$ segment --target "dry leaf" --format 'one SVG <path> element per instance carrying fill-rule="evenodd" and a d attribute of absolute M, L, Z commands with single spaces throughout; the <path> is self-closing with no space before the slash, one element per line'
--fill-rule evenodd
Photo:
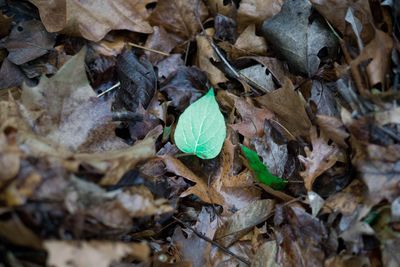
<path fill-rule="evenodd" d="M 177 35 L 185 40 L 192 39 L 200 29 L 198 18 L 202 22 L 208 15 L 208 11 L 206 7 L 202 1 L 192 0 L 158 0 L 156 8 L 151 15 L 149 19 L 152 25 L 157 26 L 163 26 L 168 32 L 173 33 Z M 196 17 L 196 12 L 199 15 L 197 20 Z"/>
<path fill-rule="evenodd" d="M 234 47 L 238 49 L 238 54 L 233 58 L 246 55 L 265 55 L 267 51 L 267 46 L 266 42 L 264 38 L 256 35 L 255 32 L 255 25 L 253 24 L 249 26 L 240 34 L 234 45 Z"/>
<path fill-rule="evenodd" d="M 215 53 L 207 37 L 200 35 L 196 36 L 197 47 L 196 64 L 201 69 L 206 72 L 209 79 L 212 85 L 215 86 L 219 83 L 223 83 L 228 81 L 224 73 L 212 64 L 211 60 L 215 61 L 219 61 L 218 57 Z M 207 34 L 211 36 L 214 34 L 211 31 L 207 30 Z"/>
<path fill-rule="evenodd" d="M 330 168 L 335 164 L 338 159 L 340 151 L 338 147 L 334 144 L 329 145 L 327 139 L 323 135 L 317 136 L 317 132 L 314 126 L 311 130 L 310 136 L 312 145 L 312 152 L 309 148 L 305 148 L 306 157 L 299 155 L 299 160 L 303 163 L 305 167 L 305 171 L 299 173 L 304 178 L 305 187 L 308 191 L 312 191 L 312 186 L 315 179 L 324 172 Z"/>
<path fill-rule="evenodd" d="M 81 36 L 87 39 L 95 42 L 100 41 L 110 30 L 128 30 L 141 33 L 151 33 L 152 29 L 147 20 L 149 13 L 145 6 L 157 0 L 135 0 L 131 1 L 125 0 L 105 0 L 100 2 L 71 0 L 58 0 L 50 2 L 45 0 L 30 0 L 39 10 L 41 19 L 48 32 L 60 32 L 72 35 Z"/>
<path fill-rule="evenodd" d="M 294 91 L 294 87 L 290 80 L 287 79 L 281 88 L 265 95 L 257 98 L 257 101 L 265 107 L 274 112 L 277 118 L 279 123 L 284 127 L 283 132 L 288 134 L 287 138 L 290 139 L 301 136 L 308 136 L 311 123 L 306 112 L 305 108 L 305 104 L 304 100 L 300 94 Z"/>
<path fill-rule="evenodd" d="M 100 100 L 95 98 L 96 94 L 89 84 L 86 76 L 84 60 L 85 56 L 85 48 L 79 53 L 72 58 L 50 79 L 45 76 L 42 77 L 39 84 L 34 87 L 30 87 L 24 84 L 21 99 L 23 104 L 28 110 L 29 120 L 33 121 L 35 132 L 46 137 L 57 145 L 62 146 L 71 150 L 84 152 L 91 151 L 102 151 L 108 149 L 117 149 L 127 146 L 115 136 L 114 130 L 116 126 L 111 120 L 111 114 L 109 104 Z M 93 108 L 98 111 L 92 112 Z"/>
<path fill-rule="evenodd" d="M 90 266 L 105 267 L 109 267 L 111 263 L 118 261 L 127 256 L 131 256 L 141 261 L 145 261 L 149 259 L 150 249 L 147 244 L 104 241 L 45 241 L 44 245 L 49 254 L 48 265 L 54 267 L 86 267 Z"/>
<path fill-rule="evenodd" d="M 151 49 L 165 53 L 170 53 L 180 41 L 179 39 L 172 35 L 166 32 L 166 30 L 161 26 L 153 26 L 153 34 L 149 35 L 144 46 Z M 167 57 L 166 56 L 150 51 L 145 52 L 149 61 L 155 66 L 159 61 Z"/>
<path fill-rule="evenodd" d="M 197 183 L 181 194 L 181 197 L 184 197 L 193 194 L 197 196 L 202 200 L 207 203 L 213 204 L 217 204 L 223 206 L 225 203 L 221 195 L 212 187 L 208 187 L 206 182 L 196 175 L 180 161 L 172 156 L 165 155 L 160 157 L 163 160 L 167 170 L 168 171 L 185 178 L 195 183 Z"/>
<path fill-rule="evenodd" d="M 265 221 L 269 217 L 273 210 L 275 206 L 275 202 L 272 200 L 268 200 L 264 199 L 262 200 L 258 200 L 251 203 L 246 207 L 238 211 L 234 214 L 228 218 L 228 219 L 223 225 L 218 228 L 214 238 L 216 241 L 225 247 L 228 247 L 243 236 L 248 232 L 255 226 Z"/>
<path fill-rule="evenodd" d="M 48 33 L 45 29 L 43 25 L 40 21 L 33 20 L 21 22 L 13 28 L 9 36 L 3 39 L 0 43 L 0 47 L 6 48 L 9 52 L 8 57 L 7 55 L 8 60 L 17 65 L 20 65 L 40 57 L 48 53 L 53 47 L 55 43 L 55 35 Z"/>
<path fill-rule="evenodd" d="M 241 121 L 230 126 L 237 131 L 242 135 L 251 139 L 255 137 L 261 137 L 264 132 L 264 124 L 266 119 L 270 119 L 274 117 L 272 112 L 265 108 L 261 109 L 254 106 L 248 103 L 244 100 L 239 98 L 235 98 L 235 106 L 242 119 Z"/>
<path fill-rule="evenodd" d="M 283 1 L 281 0 L 242 0 L 240 4 L 238 11 L 237 17 L 239 28 L 239 32 L 248 26 L 248 25 L 253 24 L 259 25 L 265 20 L 270 18 L 280 12 Z"/>
<path fill-rule="evenodd" d="M 385 89 L 386 82 L 386 76 L 389 70 L 391 62 L 391 54 L 393 45 L 392 38 L 386 33 L 380 30 L 376 30 L 374 39 L 369 43 L 365 46 L 361 53 L 351 64 L 359 65 L 363 62 L 371 59 L 372 60 L 367 66 L 367 70 L 369 79 L 371 86 L 375 86 L 379 84 Z"/>

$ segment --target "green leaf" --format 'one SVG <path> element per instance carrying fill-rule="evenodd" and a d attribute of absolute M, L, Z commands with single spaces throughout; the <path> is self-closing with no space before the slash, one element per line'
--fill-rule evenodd
<path fill-rule="evenodd" d="M 254 151 L 242 145 L 241 144 L 241 148 L 245 156 L 249 163 L 249 165 L 251 169 L 254 173 L 257 179 L 262 183 L 266 185 L 271 187 L 276 190 L 281 190 L 285 188 L 287 182 L 281 178 L 278 177 L 271 174 L 268 169 L 259 158 L 258 154 Z"/>
<path fill-rule="evenodd" d="M 211 159 L 216 157 L 220 152 L 226 136 L 226 128 L 224 118 L 215 99 L 213 88 L 211 88 L 208 93 L 189 106 L 180 117 L 178 121 L 174 136 L 175 142 L 179 149 L 184 152 L 194 154 L 200 158 L 205 159 Z"/>

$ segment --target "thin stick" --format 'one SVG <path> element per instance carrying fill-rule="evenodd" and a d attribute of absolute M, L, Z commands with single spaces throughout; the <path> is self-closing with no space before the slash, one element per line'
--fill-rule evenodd
<path fill-rule="evenodd" d="M 189 229 L 199 237 L 203 239 L 208 242 L 217 247 L 227 254 L 231 255 L 232 256 L 238 260 L 244 263 L 249 266 L 250 266 L 250 262 L 240 256 L 237 255 L 228 249 L 224 247 L 219 244 L 198 231 L 187 224 L 181 220 L 174 216 L 172 216 L 172 218 L 182 224 L 187 228 Z"/>
<path fill-rule="evenodd" d="M 111 87 L 107 89 L 98 95 L 97 96 L 98 98 L 106 94 L 111 91 L 120 86 L 120 82 L 117 83 Z"/>
<path fill-rule="evenodd" d="M 128 45 L 138 48 L 151 52 L 163 55 L 164 56 L 170 56 L 170 54 L 165 52 L 160 51 L 150 48 L 143 46 L 133 43 L 129 42 Z"/>

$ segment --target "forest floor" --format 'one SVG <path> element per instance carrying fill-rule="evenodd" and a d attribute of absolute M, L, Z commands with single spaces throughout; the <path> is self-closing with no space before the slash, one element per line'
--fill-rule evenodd
<path fill-rule="evenodd" d="M 128 0 L 78 1 L 0 0 L 0 267 L 21 267 L 52 266 L 56 267 L 211 266 L 250 266 L 261 267 L 284 266 L 383 266 L 400 267 L 400 71 L 400 1 L 358 0 Z"/>

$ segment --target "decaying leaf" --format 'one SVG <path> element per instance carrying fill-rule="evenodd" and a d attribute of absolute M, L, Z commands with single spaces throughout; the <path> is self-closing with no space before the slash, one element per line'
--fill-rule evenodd
<path fill-rule="evenodd" d="M 101 101 L 95 98 L 96 94 L 90 86 L 86 76 L 84 60 L 86 50 L 82 48 L 81 52 L 69 60 L 52 78 L 42 77 L 39 84 L 33 87 L 24 86 L 21 98 L 23 106 L 27 108 L 29 113 L 27 119 L 32 123 L 36 133 L 45 136 L 57 145 L 60 145 L 73 151 L 101 151 L 108 148 L 121 148 L 125 146 L 114 134 L 114 130 L 116 126 L 111 120 L 111 115 L 109 104 Z M 98 109 L 98 112 L 88 112 L 94 108 Z M 92 145 L 96 142 L 96 146 Z"/>
<path fill-rule="evenodd" d="M 197 50 L 197 64 L 200 68 L 206 72 L 211 84 L 215 86 L 219 83 L 223 83 L 227 81 L 224 73 L 212 64 L 211 60 L 215 61 L 219 61 L 219 59 L 212 47 L 209 40 L 206 36 L 198 35 L 196 36 Z M 212 37 L 212 32 L 208 30 L 206 33 Z"/>
<path fill-rule="evenodd" d="M 70 266 L 81 267 L 94 266 L 105 267 L 109 267 L 111 263 L 118 261 L 124 257 L 131 256 L 139 260 L 144 261 L 148 259 L 150 252 L 148 245 L 137 243 L 130 243 L 106 241 L 85 241 L 81 242 L 77 241 L 53 241 L 47 240 L 44 245 L 49 254 L 48 265 L 56 267 L 66 267 Z"/>
<path fill-rule="evenodd" d="M 265 20 L 269 19 L 280 11 L 283 1 L 279 0 L 267 0 L 269 1 L 261 0 L 242 0 L 240 4 L 238 11 L 238 18 L 239 30 L 246 28 L 249 24 L 255 24 L 259 25 Z"/>
<path fill-rule="evenodd" d="M 310 135 L 312 146 L 312 151 L 308 148 L 305 149 L 306 157 L 299 155 L 299 159 L 305 165 L 305 170 L 299 174 L 304 178 L 305 186 L 308 191 L 312 191 L 312 186 L 315 179 L 325 171 L 333 166 L 339 158 L 339 148 L 334 144 L 329 145 L 327 139 L 322 135 L 318 136 L 315 128 L 312 128 Z"/>
<path fill-rule="evenodd" d="M 234 98 L 235 106 L 242 119 L 241 121 L 230 126 L 237 131 L 242 135 L 251 139 L 255 137 L 259 137 L 263 135 L 264 130 L 264 126 L 265 120 L 273 118 L 273 113 L 265 108 L 261 109 L 254 106 L 250 104 L 244 100 L 240 98 Z"/>
<path fill-rule="evenodd" d="M 31 0 L 29 1 L 38 7 L 42 21 L 48 32 L 62 32 L 68 34 L 80 36 L 92 41 L 100 41 L 110 30 L 124 29 L 142 33 L 151 33 L 152 29 L 147 20 L 149 13 L 146 8 L 147 4 L 157 2 L 154 0 L 136 0 L 132 1 L 122 0 L 115 1 L 111 0 L 103 1 L 101 3 L 75 0 L 71 1 L 63 0 L 52 1 L 51 3 L 41 0 Z"/>
<path fill-rule="evenodd" d="M 284 127 L 283 131 L 288 135 L 288 139 L 292 139 L 298 136 L 308 136 L 311 123 L 305 110 L 305 106 L 304 99 L 295 91 L 292 83 L 287 79 L 281 88 L 265 95 L 257 98 L 258 102 L 263 106 L 268 109 L 274 112 L 280 124 Z"/>
<path fill-rule="evenodd" d="M 327 230 L 321 221 L 307 213 L 302 209 L 298 207 L 287 207 L 277 206 L 278 211 L 275 214 L 274 223 L 275 221 L 275 232 L 278 245 L 281 249 L 279 251 L 278 262 L 284 266 L 322 266 L 327 253 L 335 248 L 331 241 L 329 239 Z"/>
<path fill-rule="evenodd" d="M 120 89 L 116 92 L 114 100 L 111 108 L 116 111 L 125 111 L 136 112 L 140 106 L 146 109 L 154 95 L 156 88 L 156 75 L 150 62 L 145 58 L 138 58 L 132 51 L 126 50 L 118 57 L 117 67 L 119 80 L 121 84 Z"/>
<path fill-rule="evenodd" d="M 321 61 L 318 55 L 321 49 L 326 48 L 328 54 L 332 56 L 336 51 L 337 42 L 333 34 L 322 21 L 317 18 L 310 22 L 309 21 L 312 11 L 312 4 L 307 0 L 299 1 L 286 1 L 282 7 L 282 11 L 271 19 L 265 21 L 262 27 L 263 35 L 270 44 L 274 46 L 276 51 L 280 53 L 287 61 L 294 72 L 304 73 L 310 76 L 315 75 Z"/>
<path fill-rule="evenodd" d="M 253 227 L 261 223 L 267 219 L 270 215 L 274 207 L 274 200 L 259 200 L 251 203 L 246 207 L 240 210 L 236 213 L 231 216 L 222 226 L 218 228 L 215 234 L 214 240 L 226 247 L 230 246 L 232 244 L 249 231 Z"/>
<path fill-rule="evenodd" d="M 48 53 L 53 47 L 55 43 L 55 35 L 47 32 L 46 31 L 42 23 L 38 21 L 33 20 L 31 21 L 22 22 L 14 27 L 11 32 L 9 36 L 0 41 L 0 47 L 6 48 L 9 52 L 7 57 L 9 61 L 17 65 L 20 65 L 35 59 L 43 55 Z"/>
<path fill-rule="evenodd" d="M 202 1 L 190 0 L 158 0 L 156 8 L 150 17 L 150 21 L 152 25 L 159 26 L 163 26 L 167 31 L 175 34 L 184 39 L 182 40 L 192 39 L 200 29 L 199 21 L 198 20 L 202 21 L 208 16 L 208 11 L 206 7 Z"/>
<path fill-rule="evenodd" d="M 160 91 L 166 93 L 168 97 L 171 101 L 171 105 L 181 111 L 182 111 L 202 96 L 207 89 L 207 78 L 205 74 L 197 68 L 192 67 L 180 66 L 176 70 L 166 77 L 167 78 L 160 86 Z"/>
<path fill-rule="evenodd" d="M 161 156 L 165 164 L 165 167 L 168 171 L 185 178 L 195 183 L 197 183 L 181 194 L 181 197 L 187 196 L 193 194 L 201 198 L 204 202 L 213 204 L 224 205 L 224 201 L 220 194 L 212 187 L 208 187 L 206 181 L 205 181 L 196 175 L 180 161 L 174 157 L 168 156 Z"/>

